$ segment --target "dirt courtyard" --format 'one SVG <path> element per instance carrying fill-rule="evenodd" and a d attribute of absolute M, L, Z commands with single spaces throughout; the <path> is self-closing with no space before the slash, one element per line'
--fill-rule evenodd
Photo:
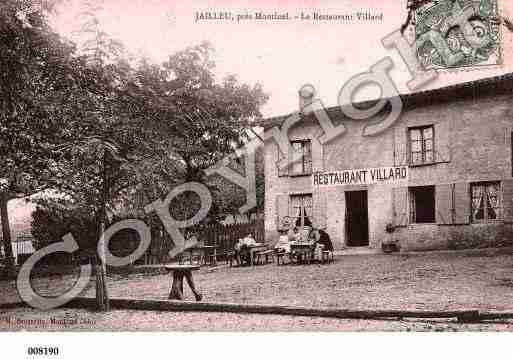
<path fill-rule="evenodd" d="M 337 257 L 332 264 L 291 265 L 279 266 L 272 264 L 250 267 L 236 267 L 203 268 L 195 274 L 195 282 L 204 296 L 204 301 L 215 302 L 301 306 L 319 308 L 372 309 L 442 310 L 459 309 L 475 309 L 483 311 L 513 311 L 513 254 L 496 254 L 487 251 L 469 252 L 444 252 L 407 255 L 361 255 Z M 138 274 L 124 277 L 116 276 L 109 281 L 110 294 L 114 297 L 151 298 L 166 299 L 170 288 L 170 275 L 147 276 Z M 185 285 L 186 300 L 193 300 L 192 294 Z M 94 296 L 94 289 L 90 289 L 85 295 Z"/>
<path fill-rule="evenodd" d="M 366 310 L 450 310 L 513 311 L 513 255 L 507 250 L 482 250 L 461 252 L 436 252 L 417 254 L 339 256 L 330 264 L 292 265 L 278 266 L 274 264 L 233 268 L 223 265 L 216 267 L 205 267 L 195 273 L 195 281 L 206 302 L 220 302 Z M 198 313 L 134 313 L 115 311 L 111 315 L 125 317 L 119 323 L 131 323 L 131 327 L 149 330 L 170 329 L 236 330 L 241 328 L 279 329 L 286 326 L 298 330 L 312 328 L 331 330 L 430 330 L 440 328 L 439 324 L 399 322 L 380 326 L 378 321 L 346 321 L 326 319 L 252 315 L 246 317 L 234 314 Z M 165 274 L 112 275 L 108 281 L 110 297 L 146 299 L 166 299 L 170 288 L 170 276 Z M 53 276 L 49 278 L 34 279 L 33 287 L 44 295 L 56 295 L 72 282 L 70 276 Z M 18 299 L 13 281 L 0 283 L 1 302 L 11 302 Z M 442 330 L 460 329 L 510 330 L 511 323 L 504 323 L 499 326 L 482 325 L 474 327 L 442 327 Z M 10 313 L 32 317 L 36 312 L 27 309 L 0 312 L 4 317 Z M 98 328 L 124 328 L 123 324 L 105 323 Z M 94 282 L 83 295 L 94 296 Z M 104 323 L 104 317 L 93 312 L 96 323 Z M 186 300 L 193 300 L 193 295 L 185 285 Z M 131 316 L 146 318 L 139 324 Z M 57 310 L 55 315 L 64 315 L 65 310 Z M 225 325 L 219 324 L 219 318 L 226 318 Z M 0 329 L 6 329 L 6 324 L 0 322 Z M 189 318 L 184 323 L 176 318 Z M 85 329 L 81 326 L 74 329 Z"/>

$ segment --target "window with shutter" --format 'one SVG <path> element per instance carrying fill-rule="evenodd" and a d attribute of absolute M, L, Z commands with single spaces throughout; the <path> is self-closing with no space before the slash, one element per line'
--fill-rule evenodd
<path fill-rule="evenodd" d="M 312 145 L 311 140 L 299 140 L 297 141 L 292 141 L 291 144 L 292 150 L 298 154 L 299 159 L 292 164 L 290 168 L 289 174 L 298 176 L 299 175 L 310 175 L 312 172 Z"/>
<path fill-rule="evenodd" d="M 327 229 L 327 204 L 326 193 L 322 191 L 318 191 L 314 193 L 313 203 L 314 209 L 314 226 L 321 229 Z"/>
<path fill-rule="evenodd" d="M 420 187 L 412 187 L 409 189 L 410 205 L 410 223 L 435 223 L 436 212 L 435 205 L 435 186 L 422 186 Z"/>
<path fill-rule="evenodd" d="M 439 224 L 453 224 L 453 189 L 454 185 L 450 184 L 444 184 L 442 185 L 437 185 L 435 189 L 436 197 L 436 222 Z"/>
<path fill-rule="evenodd" d="M 396 226 L 406 226 L 408 223 L 408 188 L 406 187 L 393 188 L 394 210 L 394 221 Z"/>
<path fill-rule="evenodd" d="M 277 203 L 277 227 L 278 231 L 282 231 L 288 229 L 291 223 L 291 219 L 289 216 L 289 195 L 278 195 L 276 199 Z"/>
<path fill-rule="evenodd" d="M 409 148 L 409 157 L 411 165 L 418 165 L 434 163 L 435 159 L 434 140 L 434 127 L 432 126 L 428 126 L 409 128 L 408 132 Z"/>
<path fill-rule="evenodd" d="M 287 157 L 281 152 L 279 147 L 277 147 L 277 160 L 276 164 L 278 169 L 278 177 L 289 176 L 294 176 L 311 175 L 313 166 L 312 153 L 312 141 L 308 139 L 303 140 L 299 140 L 291 141 Z M 289 160 L 289 164 L 280 166 L 281 161 L 285 159 Z"/>
<path fill-rule="evenodd" d="M 513 180 L 506 180 L 502 182 L 503 199 L 504 221 L 508 223 L 513 223 Z"/>
<path fill-rule="evenodd" d="M 397 127 L 394 130 L 394 162 L 395 166 L 402 166 L 408 164 L 408 158 L 407 133 L 405 128 Z"/>
<path fill-rule="evenodd" d="M 502 218 L 502 203 L 500 193 L 500 182 L 479 182 L 475 183 L 472 183 L 470 188 L 471 200 L 471 214 L 472 222 L 486 222 L 498 220 Z"/>
<path fill-rule="evenodd" d="M 313 201 L 312 194 L 302 194 L 298 195 L 290 195 L 290 210 L 289 212 L 292 219 L 292 224 L 299 227 L 304 227 L 305 225 L 312 226 L 313 214 Z"/>
<path fill-rule="evenodd" d="M 448 162 L 451 160 L 450 137 L 450 122 L 447 120 L 442 120 L 434 126 L 434 130 L 435 138 L 434 142 L 435 144 L 435 162 L 440 163 L 444 162 Z"/>
<path fill-rule="evenodd" d="M 454 202 L 454 224 L 466 224 L 470 223 L 470 199 L 469 184 L 464 182 L 460 183 L 456 183 L 454 186 L 454 196 L 453 194 Z"/>

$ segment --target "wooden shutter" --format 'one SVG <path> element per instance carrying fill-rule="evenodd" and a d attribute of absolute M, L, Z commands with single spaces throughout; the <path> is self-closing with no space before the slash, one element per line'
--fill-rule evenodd
<path fill-rule="evenodd" d="M 439 224 L 453 224 L 453 188 L 454 186 L 450 184 L 444 184 L 442 185 L 437 185 L 435 189 L 436 197 L 436 222 Z"/>
<path fill-rule="evenodd" d="M 508 127 L 507 132 L 509 132 L 509 139 L 510 157 L 511 175 L 513 178 L 513 128 L 509 128 Z"/>
<path fill-rule="evenodd" d="M 286 225 L 286 219 L 289 215 L 289 196 L 287 195 L 277 195 L 276 199 L 277 205 L 277 229 L 280 230 L 284 230 L 288 229 Z"/>
<path fill-rule="evenodd" d="M 279 146 L 277 145 L 276 144 L 277 157 L 276 155 L 277 160 L 276 164 L 278 173 L 278 177 L 281 177 L 288 176 L 288 166 L 280 168 L 280 161 L 284 159 L 285 159 L 285 157 L 280 150 Z"/>
<path fill-rule="evenodd" d="M 454 224 L 466 224 L 470 223 L 470 210 L 471 212 L 470 204 L 471 202 L 469 188 L 469 183 L 456 183 L 454 186 Z"/>
<path fill-rule="evenodd" d="M 506 180 L 502 182 L 503 202 L 503 213 L 504 221 L 509 223 L 513 223 L 513 180 Z"/>
<path fill-rule="evenodd" d="M 314 193 L 313 200 L 314 225 L 318 228 L 323 229 L 327 229 L 327 197 L 325 191 L 318 191 Z"/>
<path fill-rule="evenodd" d="M 444 119 L 437 123 L 434 127 L 434 134 L 435 162 L 448 162 L 451 160 L 450 141 L 450 123 L 448 119 Z"/>
<path fill-rule="evenodd" d="M 403 166 L 408 164 L 408 137 L 407 139 L 408 134 L 406 129 L 401 127 L 396 127 L 394 130 L 394 166 Z"/>
<path fill-rule="evenodd" d="M 394 214 L 394 218 L 395 226 L 406 226 L 408 223 L 408 203 L 407 205 L 408 197 L 408 187 L 393 188 Z"/>
<path fill-rule="evenodd" d="M 311 141 L 312 170 L 313 173 L 323 171 L 324 169 L 324 159 L 323 150 L 324 152 L 323 145 L 315 138 Z"/>

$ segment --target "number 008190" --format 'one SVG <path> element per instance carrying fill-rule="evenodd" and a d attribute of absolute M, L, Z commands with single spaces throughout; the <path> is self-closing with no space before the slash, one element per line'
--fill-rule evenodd
<path fill-rule="evenodd" d="M 27 353 L 30 356 L 58 356 L 59 354 L 59 348 L 57 347 L 29 347 Z"/>

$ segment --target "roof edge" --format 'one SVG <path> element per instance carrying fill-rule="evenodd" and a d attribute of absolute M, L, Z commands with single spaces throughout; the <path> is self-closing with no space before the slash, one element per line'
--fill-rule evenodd
<path fill-rule="evenodd" d="M 410 109 L 427 105 L 446 102 L 450 102 L 471 97 L 477 98 L 506 92 L 513 92 L 513 73 L 508 73 L 503 75 L 476 80 L 434 89 L 407 94 L 400 94 L 396 96 L 402 99 L 404 108 Z M 298 111 L 283 115 L 270 117 L 255 121 L 254 125 L 265 128 L 266 129 L 276 125 L 280 126 L 286 119 L 293 115 L 298 113 Z M 356 107 L 367 108 L 371 106 L 382 99 L 375 99 L 352 103 Z M 332 113 L 341 108 L 341 106 L 326 107 L 326 111 Z M 384 99 L 389 101 L 397 97 L 388 97 Z M 347 104 L 342 107 L 348 107 L 351 105 Z"/>

